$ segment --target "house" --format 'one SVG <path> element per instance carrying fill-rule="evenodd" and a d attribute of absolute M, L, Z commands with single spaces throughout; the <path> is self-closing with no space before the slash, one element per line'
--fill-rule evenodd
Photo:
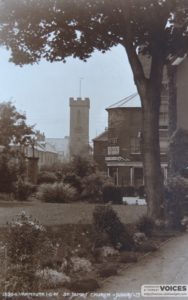
<path fill-rule="evenodd" d="M 135 93 L 127 97 L 106 108 L 108 115 L 108 129 L 93 140 L 94 146 L 94 159 L 103 171 L 107 172 L 108 175 L 114 179 L 115 184 L 125 186 L 132 186 L 139 187 L 144 185 L 143 172 L 143 167 L 141 146 L 142 126 L 142 113 L 140 105 L 139 106 L 140 100 L 138 93 Z M 165 181 L 167 177 L 167 160 L 168 138 L 168 96 L 166 92 L 166 88 L 164 85 L 163 90 L 163 94 L 160 112 L 160 137 L 161 159 L 161 165 Z"/>
<path fill-rule="evenodd" d="M 105 131 L 95 138 L 93 140 L 93 150 L 94 148 L 93 156 L 94 160 L 97 164 L 100 171 L 105 171 L 106 169 L 105 157 L 107 156 L 108 137 L 108 130 L 106 129 Z"/>
<path fill-rule="evenodd" d="M 188 63 L 188 59 L 187 55 L 186 55 L 182 57 L 178 57 L 173 61 L 172 66 L 174 66 L 175 69 L 176 67 L 176 78 L 175 82 L 176 82 L 175 86 L 176 92 L 176 98 L 177 114 L 176 119 L 177 117 L 177 128 L 188 130 L 188 122 L 187 118 L 188 106 L 188 88 L 187 77 Z"/>

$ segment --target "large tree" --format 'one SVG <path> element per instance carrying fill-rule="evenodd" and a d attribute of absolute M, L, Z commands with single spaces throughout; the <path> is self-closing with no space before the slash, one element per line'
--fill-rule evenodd
<path fill-rule="evenodd" d="M 5 147 L 6 151 L 10 148 L 11 144 L 14 145 L 18 145 L 20 146 L 25 144 L 27 140 L 30 140 L 32 135 L 34 134 L 33 130 L 33 126 L 28 126 L 26 123 L 26 115 L 17 111 L 15 106 L 10 102 L 3 102 L 1 103 L 0 104 L 0 145 Z"/>
<path fill-rule="evenodd" d="M 143 120 L 143 141 L 144 173 L 149 215 L 154 218 L 163 218 L 163 182 L 160 164 L 159 133 L 158 131 L 160 102 L 163 67 L 172 55 L 183 55 L 188 46 L 187 29 L 187 19 L 186 0 L 0 0 L 0 43 L 12 51 L 10 60 L 19 65 L 37 62 L 43 58 L 51 62 L 56 61 L 64 61 L 69 56 L 78 57 L 83 60 L 87 60 L 96 49 L 105 52 L 114 46 L 119 45 L 123 46 L 127 54 L 133 73 L 134 81 L 141 99 Z M 140 59 L 140 54 L 150 57 L 150 63 L 148 76 L 145 75 L 142 61 Z"/>

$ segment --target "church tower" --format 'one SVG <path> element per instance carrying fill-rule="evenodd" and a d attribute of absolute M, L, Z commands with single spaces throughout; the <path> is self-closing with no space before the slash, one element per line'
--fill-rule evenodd
<path fill-rule="evenodd" d="M 70 157 L 71 157 L 75 155 L 86 156 L 89 154 L 89 114 L 90 102 L 89 98 L 84 98 L 86 99 L 79 98 L 75 99 L 70 97 L 69 101 L 70 107 Z"/>

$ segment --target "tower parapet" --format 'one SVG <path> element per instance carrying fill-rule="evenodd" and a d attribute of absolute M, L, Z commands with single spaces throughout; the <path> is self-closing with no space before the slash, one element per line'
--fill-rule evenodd
<path fill-rule="evenodd" d="M 79 97 L 75 99 L 72 97 L 70 97 L 69 100 L 69 105 L 72 106 L 88 106 L 90 109 L 90 99 L 88 98 L 84 98 L 84 99 Z"/>

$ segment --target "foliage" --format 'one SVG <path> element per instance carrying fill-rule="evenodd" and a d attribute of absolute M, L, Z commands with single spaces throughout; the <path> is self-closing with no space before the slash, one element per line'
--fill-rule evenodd
<path fill-rule="evenodd" d="M 44 202 L 59 203 L 64 203 L 73 201 L 76 197 L 76 190 L 68 184 L 67 184 L 60 182 L 59 183 L 47 184 L 43 184 L 38 188 L 37 197 L 40 200 Z"/>
<path fill-rule="evenodd" d="M 136 190 L 134 186 L 123 186 L 121 187 L 122 193 L 122 195 L 128 197 L 134 197 L 136 192 Z"/>
<path fill-rule="evenodd" d="M 102 235 L 102 236 L 106 235 L 109 241 L 113 246 L 118 247 L 120 246 L 123 250 L 124 249 L 130 250 L 132 248 L 133 244 L 133 240 L 131 234 L 130 234 L 125 226 L 120 220 L 116 213 L 110 206 L 106 205 L 101 206 L 100 204 L 100 206 L 96 206 L 96 207 L 93 213 L 93 224 L 94 230 L 97 234 L 98 236 Z"/>
<path fill-rule="evenodd" d="M 92 159 L 88 159 L 88 158 L 78 156 L 74 156 L 72 160 L 70 162 L 56 163 L 52 165 L 48 166 L 42 166 L 41 171 L 44 172 L 51 172 L 55 173 L 57 177 L 63 180 L 64 182 L 69 184 L 81 191 L 82 187 L 81 186 L 81 179 L 85 177 L 96 172 L 97 170 L 96 165 Z"/>
<path fill-rule="evenodd" d="M 78 176 L 81 178 L 83 178 L 91 174 L 95 173 L 97 169 L 96 165 L 92 159 L 89 159 L 84 157 L 78 156 L 74 156 L 73 159 L 70 164 L 71 164 L 72 171 Z"/>
<path fill-rule="evenodd" d="M 181 223 L 181 221 L 183 217 L 188 211 L 188 201 L 187 197 L 188 193 L 188 180 L 178 175 L 168 179 L 168 185 L 166 186 L 165 193 L 165 200 L 166 212 L 167 218 L 169 222 L 169 226 L 174 228 L 176 229 L 180 229 L 182 228 Z"/>
<path fill-rule="evenodd" d="M 143 185 L 141 186 L 137 189 L 137 191 L 139 198 L 142 198 L 140 199 L 145 198 L 145 188 Z"/>
<path fill-rule="evenodd" d="M 186 167 L 187 167 L 188 157 L 187 148 L 188 150 L 188 131 L 180 128 L 181 129 L 177 129 L 171 137 L 169 146 L 170 154 L 170 161 L 169 163 L 170 167 L 170 171 L 173 173 L 181 173 L 182 170 Z"/>
<path fill-rule="evenodd" d="M 50 171 L 40 171 L 38 175 L 38 181 L 37 179 L 38 184 L 49 183 L 53 183 L 57 181 L 57 177 L 55 173 Z"/>
<path fill-rule="evenodd" d="M 139 220 L 136 225 L 138 230 L 143 233 L 147 236 L 151 236 L 151 234 L 154 228 L 154 222 L 151 218 L 146 215 L 144 216 L 142 216 Z"/>
<path fill-rule="evenodd" d="M 60 287 L 64 284 L 68 282 L 70 282 L 70 278 L 63 273 L 55 270 L 53 269 L 47 268 L 36 272 L 36 276 L 41 282 L 42 287 L 45 288 L 55 288 Z"/>
<path fill-rule="evenodd" d="M 94 173 L 84 177 L 82 183 L 82 187 L 83 191 L 82 193 L 82 197 L 87 198 L 89 201 L 94 202 L 101 202 L 102 199 L 103 187 L 106 181 L 108 181 L 108 179 L 103 173 L 97 172 L 95 173 Z"/>
<path fill-rule="evenodd" d="M 41 166 L 40 171 L 43 172 L 51 172 L 56 174 L 58 173 L 62 173 L 64 175 L 72 171 L 71 170 L 70 162 L 54 162 L 56 163 Z"/>
<path fill-rule="evenodd" d="M 36 187 L 32 184 L 29 182 L 24 181 L 20 178 L 15 184 L 14 189 L 14 194 L 16 199 L 20 201 L 24 201 L 28 199 L 28 197 L 32 195 L 36 190 Z"/>
<path fill-rule="evenodd" d="M 13 159 L 12 161 L 11 158 L 9 154 L 4 151 L 1 153 L 0 154 L 0 192 L 10 193 L 13 192 L 14 188 L 14 183 L 17 179 L 17 175 L 18 171 L 17 167 Z"/>
<path fill-rule="evenodd" d="M 44 227 L 23 212 L 15 218 L 16 219 L 9 224 L 7 239 L 6 243 L 7 249 L 8 262 L 11 264 L 8 276 L 9 287 L 11 291 L 26 291 L 30 290 L 37 289 L 37 282 L 35 276 L 36 269 L 40 266 L 41 256 L 45 251 L 50 253 L 46 237 L 46 232 Z"/>
<path fill-rule="evenodd" d="M 91 272 L 92 270 L 92 265 L 90 261 L 89 260 L 85 258 L 81 258 L 77 256 L 73 256 L 71 259 L 72 266 L 72 270 L 75 272 L 81 272 L 79 271 L 86 272 Z"/>
<path fill-rule="evenodd" d="M 17 111 L 15 106 L 10 102 L 4 102 L 0 104 L 0 145 L 4 145 L 7 149 L 10 145 L 10 143 L 19 144 L 24 144 L 26 136 L 33 134 L 33 130 L 32 129 L 33 127 L 26 125 L 26 118 L 25 114 L 22 114 Z"/>
<path fill-rule="evenodd" d="M 11 51 L 11 60 L 16 64 L 22 64 L 38 62 L 42 58 L 51 61 L 65 61 L 65 58 L 72 55 L 81 59 L 86 60 L 95 49 L 105 52 L 115 45 L 120 44 L 126 47 L 131 47 L 130 43 L 135 46 L 135 49 L 140 46 L 143 53 L 152 55 L 155 49 L 151 45 L 161 46 L 160 55 L 167 57 L 170 54 L 175 54 L 180 49 L 185 50 L 187 45 L 187 35 L 185 23 L 187 15 L 185 8 L 185 1 L 172 0 L 168 1 L 146 1 L 129 0 L 124 3 L 118 0 L 114 2 L 94 0 L 75 1 L 77 0 L 55 1 L 28 0 L 30 1 L 19 0 L 15 1 L 2 1 L 0 19 L 1 24 L 0 39 L 1 44 L 6 45 Z M 179 27 L 174 25 L 175 21 L 179 23 Z M 26 23 L 20 21 L 25 19 L 27 19 Z M 68 33 L 62 36 L 62 32 Z M 52 22 L 56 19 L 56 23 Z M 168 26 L 165 25 L 169 22 Z"/>
<path fill-rule="evenodd" d="M 68 173 L 64 176 L 63 181 L 63 182 L 68 184 L 75 188 L 78 192 L 81 192 L 82 190 L 82 185 L 81 178 L 73 172 L 69 172 L 71 173 Z"/>
<path fill-rule="evenodd" d="M 116 186 L 112 183 L 107 183 L 103 185 L 102 194 L 103 198 L 103 202 L 105 203 L 112 202 L 114 204 L 122 204 L 122 196 L 121 187 L 117 186 Z"/>

